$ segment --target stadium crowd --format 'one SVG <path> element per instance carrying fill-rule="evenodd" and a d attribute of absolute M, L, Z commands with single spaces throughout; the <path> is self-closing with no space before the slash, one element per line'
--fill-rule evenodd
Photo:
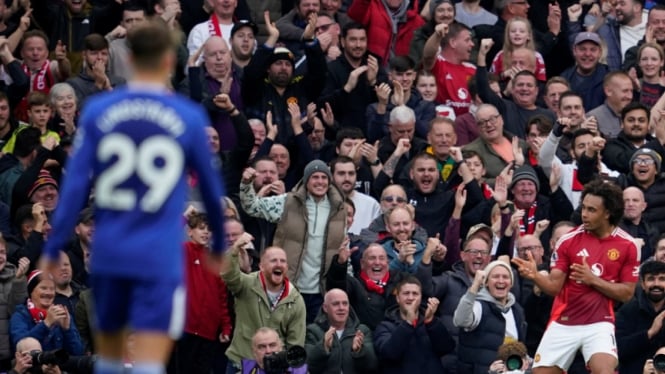
<path fill-rule="evenodd" d="M 94 254 L 95 211 L 81 210 L 69 247 L 62 248 L 59 271 L 51 277 L 39 270 L 39 259 L 50 232 L 51 212 L 68 201 L 59 201 L 58 186 L 67 172 L 67 154 L 81 137 L 77 119 L 88 98 L 132 82 L 127 32 L 148 18 L 161 19 L 172 30 L 177 67 L 169 83 L 174 91 L 200 104 L 209 115 L 208 142 L 199 149 L 217 155 L 227 195 L 224 199 L 227 259 L 219 276 L 207 273 L 203 267 L 213 225 L 203 211 L 196 173 L 187 174 L 191 200 L 183 209 L 183 242 L 187 295 L 184 335 L 175 343 L 167 373 L 276 373 L 264 365 L 264 358 L 296 346 L 304 347 L 306 366 L 288 369 L 292 373 L 483 373 L 524 372 L 547 373 L 665 373 L 665 357 L 655 356 L 665 345 L 665 175 L 660 172 L 665 149 L 665 0 L 648 0 L 2 0 L 0 12 L 0 372 L 27 373 L 37 365 L 30 352 L 64 349 L 71 358 L 95 354 L 88 262 Z M 93 199 L 121 198 L 126 162 L 141 162 L 143 147 L 132 156 L 108 160 L 116 171 L 95 184 Z M 146 178 L 160 184 L 159 162 L 146 166 Z M 77 372 L 76 368 L 43 365 L 44 373 Z M 132 364 L 132 345 L 126 347 L 126 367 Z"/>

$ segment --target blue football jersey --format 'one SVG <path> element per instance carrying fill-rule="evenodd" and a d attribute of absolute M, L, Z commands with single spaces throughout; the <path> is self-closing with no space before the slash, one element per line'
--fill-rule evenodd
<path fill-rule="evenodd" d="M 94 186 L 95 228 L 91 259 L 91 273 L 144 278 L 159 276 L 182 279 L 182 251 L 183 213 L 187 190 L 186 176 L 189 170 L 196 172 L 213 236 L 212 251 L 222 252 L 224 243 L 221 197 L 223 192 L 218 162 L 210 150 L 204 128 L 210 121 L 200 106 L 187 99 L 154 87 L 136 85 L 122 88 L 89 99 L 80 117 L 79 126 L 60 192 L 60 199 L 53 218 L 52 233 L 45 246 L 44 253 L 49 259 L 57 259 L 59 250 L 66 244 L 76 223 L 78 213 L 86 204 L 90 190 Z"/>

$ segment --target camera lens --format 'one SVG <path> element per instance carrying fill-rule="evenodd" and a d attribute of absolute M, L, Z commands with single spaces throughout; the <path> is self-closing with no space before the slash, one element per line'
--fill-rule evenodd
<path fill-rule="evenodd" d="M 511 355 L 506 359 L 505 363 L 507 370 L 511 371 L 521 369 L 522 365 L 523 365 L 522 358 L 518 355 Z"/>
<path fill-rule="evenodd" d="M 665 354 L 657 354 L 653 359 L 653 364 L 655 369 L 659 371 L 665 371 Z"/>

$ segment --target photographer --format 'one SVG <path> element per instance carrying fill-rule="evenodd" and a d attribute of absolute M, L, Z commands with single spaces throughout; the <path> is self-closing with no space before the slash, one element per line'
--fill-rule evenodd
<path fill-rule="evenodd" d="M 644 365 L 643 370 L 643 374 L 665 374 L 665 347 L 661 347 L 656 353 L 653 358 L 647 359 Z"/>
<path fill-rule="evenodd" d="M 505 374 L 516 373 L 531 374 L 531 362 L 529 358 L 526 346 L 522 343 L 518 341 L 512 341 L 501 345 L 497 352 L 497 360 L 492 363 L 489 368 L 489 374 Z"/>
<path fill-rule="evenodd" d="M 27 337 L 22 339 L 17 343 L 15 357 L 15 364 L 8 374 L 38 373 L 51 374 L 61 374 L 60 368 L 56 365 L 41 365 L 41 369 L 33 369 L 33 353 L 40 352 L 43 350 L 38 340 L 30 337 Z"/>
<path fill-rule="evenodd" d="M 303 365 L 298 367 L 290 367 L 295 365 L 290 365 L 289 358 L 287 354 L 285 357 L 289 367 L 284 370 L 276 371 L 270 370 L 265 364 L 267 360 L 265 360 L 266 356 L 273 356 L 277 357 L 277 354 L 283 350 L 283 345 L 278 334 L 274 329 L 266 327 L 262 327 L 257 330 L 252 338 L 252 348 L 254 359 L 242 358 L 242 374 L 280 374 L 284 373 L 299 374 L 307 374 L 307 365 Z M 306 359 L 303 348 L 302 363 L 304 363 Z"/>

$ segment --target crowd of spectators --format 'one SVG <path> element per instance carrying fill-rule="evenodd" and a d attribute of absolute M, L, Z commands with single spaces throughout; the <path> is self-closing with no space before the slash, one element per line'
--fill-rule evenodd
<path fill-rule="evenodd" d="M 51 212 L 60 204 L 58 190 L 72 142 L 77 141 L 79 113 L 90 97 L 133 82 L 126 33 L 149 17 L 163 20 L 173 32 L 176 66 L 168 86 L 201 105 L 209 115 L 208 140 L 199 150 L 218 155 L 227 196 L 224 201 L 228 260 L 219 278 L 200 270 L 210 238 L 210 224 L 201 208 L 196 174 L 186 176 L 191 189 L 183 231 L 188 297 L 184 336 L 175 344 L 168 373 L 263 373 L 263 357 L 294 346 L 305 347 L 307 368 L 293 372 L 342 373 L 475 373 L 502 372 L 510 352 L 524 358 L 523 371 L 541 359 L 538 348 L 560 289 L 542 286 L 543 279 L 558 279 L 557 249 L 579 226 L 591 232 L 589 195 L 605 196 L 599 179 L 623 190 L 622 218 L 609 217 L 612 237 L 631 236 L 641 268 L 630 270 L 639 280 L 615 279 L 626 288 L 619 293 L 597 286 L 592 277 L 614 282 L 599 263 L 588 263 L 589 275 L 571 266 L 571 276 L 585 284 L 580 294 L 604 295 L 616 311 L 616 351 L 619 373 L 638 373 L 665 343 L 665 215 L 665 176 L 660 172 L 665 146 L 665 1 L 659 0 L 114 0 L 1 0 L 0 11 L 0 371 L 28 372 L 27 349 L 63 349 L 73 356 L 95 354 L 88 261 L 94 254 L 94 211 L 82 210 L 69 247 L 62 248 L 59 272 L 50 278 L 37 270 L 42 247 L 49 237 Z M 601 367 L 584 346 L 566 371 L 575 374 Z M 607 257 L 628 266 L 623 252 L 608 248 Z M 527 272 L 531 263 L 540 275 Z M 601 209 L 617 208 L 605 201 Z"/>

